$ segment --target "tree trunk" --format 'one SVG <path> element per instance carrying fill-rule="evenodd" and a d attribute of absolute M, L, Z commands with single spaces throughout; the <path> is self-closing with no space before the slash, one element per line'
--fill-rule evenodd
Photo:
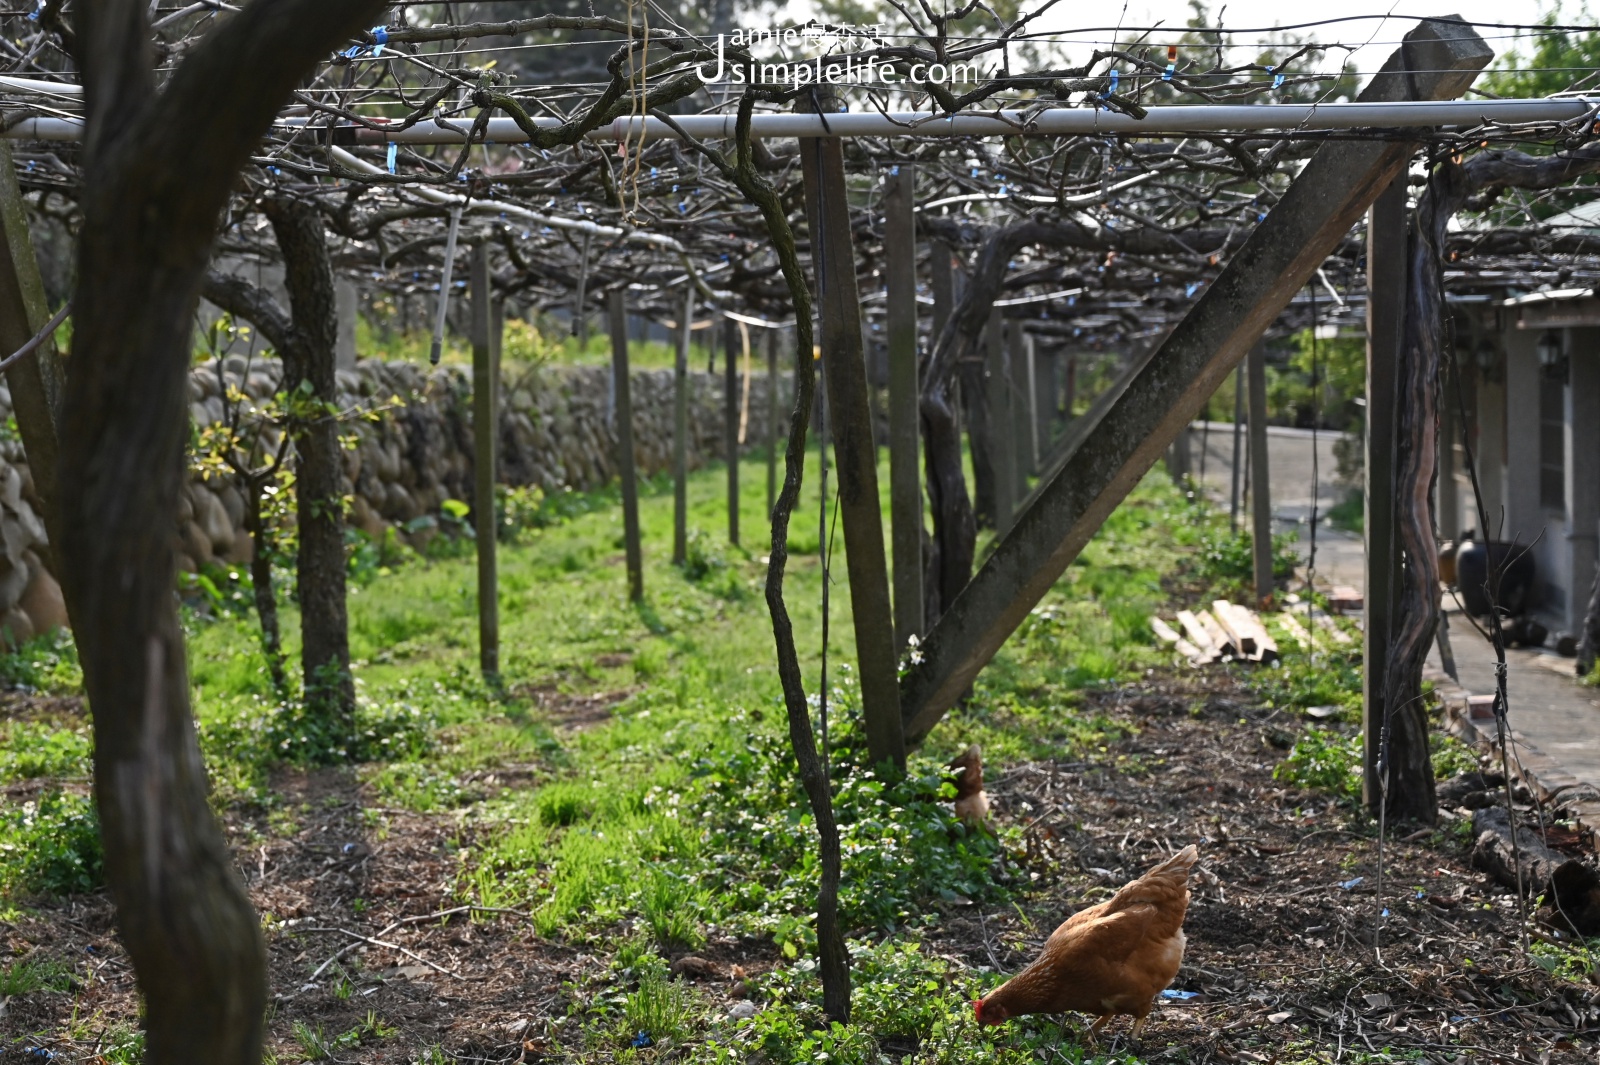
<path fill-rule="evenodd" d="M 321 214 L 311 202 L 274 196 L 263 201 L 263 209 L 271 223 L 285 263 L 285 281 L 290 299 L 294 342 L 281 352 L 284 363 L 284 388 L 291 398 L 291 407 L 307 411 L 293 423 L 296 452 L 297 589 L 301 615 L 303 680 L 306 705 L 327 725 L 330 744 L 337 753 L 348 754 L 354 731 L 355 697 L 349 662 L 341 456 L 336 417 L 337 390 L 335 372 L 337 336 L 336 294 Z"/>
<path fill-rule="evenodd" d="M 1459 206 L 1465 185 L 1460 167 L 1446 162 L 1435 171 L 1428 190 L 1419 200 L 1408 240 L 1409 270 L 1400 363 L 1397 369 L 1398 395 L 1395 438 L 1395 530 L 1404 561 L 1395 589 L 1385 686 L 1381 778 L 1389 817 L 1431 824 L 1438 818 L 1428 734 L 1428 715 L 1421 688 L 1423 665 L 1439 619 L 1439 573 L 1432 497 L 1437 468 L 1438 413 L 1443 305 L 1441 251 L 1448 222 Z"/>
<path fill-rule="evenodd" d="M 94 727 L 95 789 L 107 877 L 120 929 L 144 998 L 147 1065 L 254 1065 L 260 1059 L 266 1003 L 265 949 L 259 925 L 212 810 L 191 714 L 184 644 L 176 606 L 172 539 L 185 472 L 190 324 L 219 219 L 240 170 L 305 71 L 382 10 L 377 2 L 290 0 L 248 4 L 190 48 L 157 95 L 146 4 L 132 0 L 85 0 L 76 7 L 75 59 L 84 76 L 86 124 L 73 353 L 65 390 L 58 485 L 63 586 L 75 630 Z"/>

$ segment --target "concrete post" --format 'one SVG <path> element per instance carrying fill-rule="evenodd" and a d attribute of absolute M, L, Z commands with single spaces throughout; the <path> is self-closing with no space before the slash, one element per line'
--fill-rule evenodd
<path fill-rule="evenodd" d="M 1380 192 L 1402 172 L 1415 144 L 1397 138 L 1325 142 L 1206 290 L 1098 416 L 1095 426 L 1074 440 L 1065 460 L 1055 467 L 976 576 L 949 607 L 924 641 L 924 662 L 906 676 L 902 696 L 908 738 L 921 739 L 960 696 L 1103 523 L 1309 279 Z M 1459 96 L 1494 55 L 1479 36 L 1460 21 L 1423 20 L 1362 92 L 1361 100 L 1436 99 Z"/>
<path fill-rule="evenodd" d="M 1273 594 L 1270 479 L 1268 460 L 1265 348 L 1259 341 L 1250 351 L 1247 360 L 1248 375 L 1249 431 L 1252 472 L 1252 534 L 1254 585 L 1257 608 L 1264 608 L 1270 604 Z"/>
<path fill-rule="evenodd" d="M 1365 460 L 1365 620 L 1363 638 L 1364 801 L 1370 810 L 1378 810 L 1380 800 L 1378 764 L 1386 703 L 1385 694 L 1395 589 L 1400 578 L 1396 540 L 1394 467 L 1397 393 L 1397 368 L 1401 351 L 1408 271 L 1406 253 L 1406 184 L 1403 176 L 1393 181 L 1371 206 L 1368 225 L 1367 385 Z"/>
<path fill-rule="evenodd" d="M 614 411 L 618 466 L 623 508 L 625 552 L 630 602 L 638 603 L 644 599 L 641 540 L 633 436 L 629 350 L 624 292 L 619 287 L 608 294 L 609 325 L 613 354 Z"/>
<path fill-rule="evenodd" d="M 841 141 L 835 138 L 801 139 L 800 152 L 818 294 L 825 383 L 838 480 L 838 502 L 845 543 L 863 711 L 871 760 L 905 770 L 905 749 L 899 704 L 898 669 L 877 476 L 877 463 L 861 327 L 861 312 Z"/>
<path fill-rule="evenodd" d="M 916 287 L 916 238 L 914 220 L 914 170 L 909 164 L 900 164 L 886 181 L 884 246 L 887 289 L 886 324 L 889 378 L 888 382 L 893 580 L 896 650 L 903 650 L 912 636 L 919 636 L 924 628 L 922 546 L 924 529 L 921 479 Z"/>

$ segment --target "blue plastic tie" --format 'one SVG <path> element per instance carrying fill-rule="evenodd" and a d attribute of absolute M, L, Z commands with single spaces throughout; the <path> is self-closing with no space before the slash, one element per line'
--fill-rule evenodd
<path fill-rule="evenodd" d="M 375 42 L 371 52 L 372 56 L 376 58 L 381 56 L 388 41 L 388 34 L 385 26 L 380 25 L 372 28 L 371 33 Z"/>
<path fill-rule="evenodd" d="M 1109 72 L 1109 84 L 1108 93 L 1115 93 L 1118 87 L 1120 75 L 1118 69 L 1114 68 Z"/>
<path fill-rule="evenodd" d="M 1193 297 L 1200 287 L 1199 282 L 1189 282 L 1185 287 L 1186 297 Z"/>
<path fill-rule="evenodd" d="M 631 1042 L 631 1046 L 636 1049 L 649 1047 L 653 1044 L 653 1040 L 648 1033 L 640 1030 Z"/>
<path fill-rule="evenodd" d="M 1272 85 L 1273 88 L 1279 88 L 1284 84 L 1285 76 L 1280 72 L 1275 72 L 1274 66 L 1270 65 L 1266 68 L 1268 72 L 1274 74 Z"/>
<path fill-rule="evenodd" d="M 1364 877 L 1359 876 L 1341 883 L 1337 886 L 1348 891 L 1353 889 L 1357 886 L 1364 882 Z"/>
<path fill-rule="evenodd" d="M 899 173 L 899 169 L 898 165 L 893 165 L 890 171 L 891 176 L 897 176 Z"/>
<path fill-rule="evenodd" d="M 1175 64 L 1170 63 L 1166 66 L 1162 81 L 1170 82 L 1171 81 L 1175 71 Z"/>
<path fill-rule="evenodd" d="M 1199 993 L 1191 991 L 1172 989 L 1165 989 L 1160 993 L 1160 997 L 1171 1000 L 1184 1001 L 1188 1001 L 1199 997 Z"/>
<path fill-rule="evenodd" d="M 387 145 L 387 169 L 390 174 L 396 174 L 397 170 L 397 157 L 398 147 L 397 143 L 391 142 Z"/>

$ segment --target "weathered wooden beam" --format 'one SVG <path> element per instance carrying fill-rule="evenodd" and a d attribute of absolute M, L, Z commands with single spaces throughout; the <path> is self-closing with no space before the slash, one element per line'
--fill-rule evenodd
<path fill-rule="evenodd" d="M 903 650 L 912 636 L 920 637 L 924 627 L 924 608 L 922 544 L 924 532 L 921 481 L 916 286 L 916 239 L 914 215 L 914 169 L 908 164 L 899 164 L 887 178 L 883 204 L 885 215 L 885 252 L 891 517 L 891 532 L 896 651 Z"/>
<path fill-rule="evenodd" d="M 874 763 L 889 762 L 903 771 L 906 750 L 901 729 L 896 653 L 872 421 L 861 326 L 861 313 L 841 141 L 835 138 L 801 140 L 800 151 L 821 324 L 822 360 L 838 481 L 838 503 L 844 536 L 863 711 L 870 757 Z"/>
<path fill-rule="evenodd" d="M 641 536 L 633 435 L 629 348 L 624 292 L 619 288 L 611 291 L 608 297 L 609 325 L 612 345 L 614 394 L 614 410 L 617 456 L 623 508 L 625 552 L 630 602 L 643 601 L 644 592 Z"/>
<path fill-rule="evenodd" d="M 1375 199 L 1402 169 L 1415 144 L 1398 137 L 1325 143 L 1211 285 L 1139 369 L 1124 391 L 1107 405 L 1035 495 L 977 574 L 924 640 L 924 663 L 906 676 L 901 693 L 908 739 L 921 739 L 955 701 L 1163 452 Z M 1413 30 L 1361 95 L 1362 100 L 1437 99 L 1459 96 L 1494 54 L 1464 23 L 1426 20 Z"/>
<path fill-rule="evenodd" d="M 1014 469 L 1017 498 L 1026 497 L 1030 477 L 1037 472 L 1040 458 L 1033 414 L 1036 404 L 1034 393 L 1034 366 L 1033 339 L 1024 329 L 1020 321 L 1012 320 L 1007 330 L 1008 360 L 1008 389 L 1014 444 Z"/>
<path fill-rule="evenodd" d="M 729 544 L 739 545 L 739 437 L 738 430 L 739 410 L 737 353 L 741 347 L 737 321 L 724 318 L 723 336 L 725 353 L 724 384 L 724 452 L 727 465 L 727 519 Z"/>
<path fill-rule="evenodd" d="M 60 540 L 57 506 L 58 421 L 65 380 L 62 361 L 52 340 L 47 339 L 31 354 L 6 369 L 6 379 L 35 490 L 39 498 L 52 552 Z M 51 317 L 28 225 L 26 206 L 16 178 L 10 142 L 0 142 L 0 237 L 5 240 L 6 252 L 0 259 L 0 354 L 9 354 L 30 341 Z"/>
<path fill-rule="evenodd" d="M 499 316 L 494 313 L 487 239 L 474 242 L 471 264 L 471 337 L 473 352 L 474 518 L 477 562 L 480 665 L 484 677 L 494 680 L 499 674 L 498 639 L 497 527 L 495 499 L 497 456 L 498 349 L 499 339 L 495 334 Z"/>
<path fill-rule="evenodd" d="M 992 308 L 985 332 L 986 353 L 983 376 L 983 404 L 986 412 L 987 442 L 991 470 L 994 528 L 1002 534 L 1011 527 L 1019 498 L 1017 448 L 1012 414 L 1010 360 L 1007 348 L 1005 323 L 999 308 Z"/>
<path fill-rule="evenodd" d="M 1257 610 L 1269 606 L 1273 592 L 1270 483 L 1268 455 L 1265 361 L 1265 346 L 1258 341 L 1250 350 L 1247 360 L 1250 458 L 1252 471 L 1251 489 L 1253 574 Z"/>
<path fill-rule="evenodd" d="M 1363 801 L 1374 814 L 1380 807 L 1381 789 L 1378 769 L 1386 703 L 1385 696 L 1399 563 L 1395 526 L 1396 496 L 1394 462 L 1396 450 L 1397 373 L 1401 352 L 1407 284 L 1407 196 L 1404 176 L 1394 179 L 1377 198 L 1369 211 L 1367 262 L 1367 326 L 1365 454 L 1363 685 Z"/>
<path fill-rule="evenodd" d="M 686 284 L 681 325 L 677 335 L 678 341 L 674 371 L 674 426 L 673 449 L 674 497 L 674 530 L 672 563 L 681 566 L 687 558 L 687 447 L 688 425 L 688 361 L 695 302 L 695 292 L 692 284 Z"/>

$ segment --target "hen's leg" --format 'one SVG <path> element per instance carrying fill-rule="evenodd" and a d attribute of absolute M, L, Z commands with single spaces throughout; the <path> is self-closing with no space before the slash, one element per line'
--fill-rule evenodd
<path fill-rule="evenodd" d="M 1134 1044 L 1138 1044 L 1141 1039 L 1141 1034 L 1148 1021 L 1150 1009 L 1147 1005 L 1145 1012 L 1136 1016 L 1130 1032 L 1130 1039 Z"/>

